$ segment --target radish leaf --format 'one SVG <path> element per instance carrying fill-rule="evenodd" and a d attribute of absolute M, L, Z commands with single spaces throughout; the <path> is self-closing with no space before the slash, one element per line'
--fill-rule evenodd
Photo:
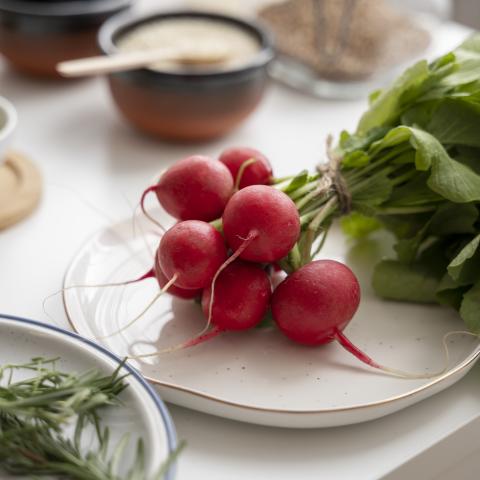
<path fill-rule="evenodd" d="M 355 211 L 349 215 L 341 218 L 340 222 L 343 232 L 347 235 L 352 238 L 362 238 L 366 236 L 372 232 L 379 229 L 382 226 L 379 220 L 375 217 L 367 216 Z"/>
<path fill-rule="evenodd" d="M 436 293 L 436 297 L 439 303 L 445 305 L 450 306 L 458 310 L 462 302 L 463 296 L 467 289 L 469 288 L 464 286 L 459 285 L 452 279 L 447 272 L 442 278 L 439 285 Z"/>
<path fill-rule="evenodd" d="M 448 266 L 448 273 L 454 280 L 462 284 L 474 282 L 477 276 L 480 276 L 480 272 L 478 270 L 478 261 L 480 258 L 480 251 L 478 247 L 480 243 L 480 234 L 475 237 L 466 245 L 463 248 L 458 254 L 450 263 Z"/>
<path fill-rule="evenodd" d="M 429 228 L 429 233 L 435 235 L 468 234 L 475 233 L 474 225 L 478 218 L 479 214 L 478 210 L 473 204 L 457 204 L 447 203 L 440 206 L 432 217 Z"/>
<path fill-rule="evenodd" d="M 372 285 L 377 295 L 384 298 L 393 300 L 406 301 L 421 303 L 435 303 L 437 300 L 436 294 L 439 284 L 439 280 L 430 270 L 427 266 L 419 264 L 410 265 L 393 260 L 385 260 L 378 263 L 373 273 Z"/>
<path fill-rule="evenodd" d="M 427 79 L 430 73 L 427 62 L 422 60 L 404 72 L 394 83 L 390 88 L 374 96 L 374 100 L 369 110 L 363 114 L 358 125 L 357 130 L 357 134 L 366 134 L 371 128 L 391 125 L 398 117 L 402 107 L 401 96 L 411 88 L 417 86 Z"/>
<path fill-rule="evenodd" d="M 463 298 L 460 309 L 460 314 L 462 318 L 465 322 L 468 328 L 474 333 L 480 333 L 480 282 L 477 282 L 471 289 L 466 292 Z"/>
<path fill-rule="evenodd" d="M 309 177 L 308 170 L 304 170 L 299 173 L 299 174 L 295 176 L 284 190 L 285 193 L 293 192 L 295 190 L 303 186 L 307 183 Z"/>

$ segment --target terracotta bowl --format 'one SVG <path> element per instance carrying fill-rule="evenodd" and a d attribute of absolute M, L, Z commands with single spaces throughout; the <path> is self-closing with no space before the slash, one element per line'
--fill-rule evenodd
<path fill-rule="evenodd" d="M 117 15 L 106 22 L 99 31 L 99 46 L 105 54 L 111 54 L 117 51 L 116 42 L 122 35 L 142 24 L 154 21 L 175 18 L 199 18 L 228 23 L 245 30 L 259 39 L 260 49 L 247 64 L 229 70 L 198 72 L 164 72 L 148 69 L 141 69 L 113 74 L 108 77 L 109 84 L 114 101 L 125 118 L 141 130 L 166 139 L 181 141 L 200 141 L 220 136 L 230 131 L 245 119 L 255 108 L 261 100 L 267 84 L 267 67 L 274 55 L 270 35 L 260 26 L 252 22 L 218 14 L 189 11 L 173 12 L 153 14 L 139 18 L 128 15 Z"/>
<path fill-rule="evenodd" d="M 131 5 L 133 0 L 0 0 L 0 51 L 14 68 L 25 73 L 37 76 L 61 78 L 56 71 L 55 67 L 58 62 L 65 60 L 98 54 L 98 48 L 96 38 L 99 26 L 110 16 L 126 9 Z"/>

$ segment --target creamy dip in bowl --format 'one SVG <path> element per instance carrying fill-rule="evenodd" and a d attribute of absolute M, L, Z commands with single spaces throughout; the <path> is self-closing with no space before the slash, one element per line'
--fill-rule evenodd
<path fill-rule="evenodd" d="M 126 52 L 151 50 L 161 48 L 187 48 L 191 47 L 205 51 L 219 47 L 225 50 L 225 57 L 221 62 L 210 64 L 194 64 L 186 65 L 179 62 L 165 60 L 152 64 L 149 68 L 158 71 L 181 72 L 185 73 L 194 68 L 196 72 L 226 70 L 245 65 L 262 49 L 258 38 L 244 29 L 226 22 L 204 18 L 187 17 L 153 21 L 139 26 L 120 37 L 116 43 L 119 50 Z"/>

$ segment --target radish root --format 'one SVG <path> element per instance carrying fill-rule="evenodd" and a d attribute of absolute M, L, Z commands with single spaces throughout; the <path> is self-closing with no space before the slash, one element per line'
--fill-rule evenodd
<path fill-rule="evenodd" d="M 133 280 L 126 281 L 122 282 L 116 282 L 101 284 L 84 284 L 72 285 L 64 288 L 57 293 L 76 288 L 91 288 L 112 287 L 123 286 L 128 285 L 142 281 L 149 278 L 155 278 L 155 273 L 153 268 L 141 276 Z"/>
<path fill-rule="evenodd" d="M 194 338 L 169 348 L 143 355 L 128 357 L 131 359 L 138 359 L 152 357 L 158 355 L 175 352 L 184 348 L 192 347 L 209 340 L 226 331 L 216 326 L 210 329 L 213 309 L 215 282 L 222 271 L 230 264 L 235 261 L 248 246 L 258 235 L 257 231 L 253 230 L 249 234 L 243 241 L 242 245 L 219 267 L 212 280 L 211 287 L 211 292 L 208 317 L 206 325 Z"/>
<path fill-rule="evenodd" d="M 212 280 L 211 287 L 211 292 L 209 304 L 208 317 L 207 322 L 205 327 L 199 335 L 204 334 L 210 327 L 212 318 L 215 289 L 216 282 L 218 277 L 223 270 L 230 264 L 236 260 L 255 238 L 259 235 L 257 231 L 253 229 L 249 234 L 244 240 L 241 246 L 221 265 L 215 274 Z"/>
<path fill-rule="evenodd" d="M 340 344 L 346 350 L 364 363 L 374 368 L 396 377 L 407 379 L 431 379 L 442 375 L 448 370 L 450 361 L 450 355 L 447 343 L 448 338 L 455 335 L 467 335 L 479 338 L 479 335 L 468 331 L 454 331 L 448 332 L 442 337 L 442 342 L 444 353 L 444 367 L 437 372 L 425 374 L 417 374 L 384 366 L 376 362 L 357 347 L 338 329 L 335 332 L 334 337 Z"/>
<path fill-rule="evenodd" d="M 100 284 L 85 284 L 71 285 L 63 288 L 45 297 L 42 303 L 42 307 L 43 311 L 47 317 L 53 320 L 46 310 L 46 304 L 50 299 L 59 294 L 71 289 L 82 288 L 94 288 L 113 287 L 124 286 L 136 283 L 144 280 L 150 278 L 155 278 L 155 273 L 153 267 L 151 270 L 136 279 L 122 282 L 116 282 Z"/>
<path fill-rule="evenodd" d="M 139 231 L 143 242 L 145 247 L 149 253 L 151 258 L 155 258 L 155 253 L 147 239 L 147 234 L 141 224 L 138 220 L 137 211 L 140 206 L 138 203 L 133 209 L 132 220 L 132 237 L 135 238 L 137 237 L 137 227 Z"/>
<path fill-rule="evenodd" d="M 163 294 L 167 292 L 170 287 L 174 284 L 177 279 L 177 274 L 175 274 L 165 285 L 160 291 L 149 303 L 144 309 L 144 310 L 128 323 L 120 329 L 116 331 L 105 336 L 97 337 L 95 338 L 98 340 L 109 338 L 125 331 L 141 318 L 142 318 Z"/>
<path fill-rule="evenodd" d="M 154 224 L 161 229 L 164 234 L 166 231 L 165 227 L 162 225 L 146 211 L 145 206 L 145 200 L 147 195 L 152 192 L 155 192 L 157 188 L 157 184 L 146 189 L 142 194 L 140 202 L 140 207 L 142 212 L 146 217 L 148 219 Z"/>
<path fill-rule="evenodd" d="M 172 347 L 156 351 L 156 352 L 145 354 L 130 356 L 126 357 L 129 359 L 140 359 L 152 357 L 173 352 L 198 345 L 207 341 L 226 331 L 217 327 L 213 327 L 209 332 L 198 335 L 192 339 Z"/>

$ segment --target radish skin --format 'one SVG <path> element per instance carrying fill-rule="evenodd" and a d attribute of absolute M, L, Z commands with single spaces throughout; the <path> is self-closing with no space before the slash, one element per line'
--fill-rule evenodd
<path fill-rule="evenodd" d="M 141 204 L 142 211 L 146 214 L 145 205 L 145 199 L 148 193 L 154 192 L 160 204 L 167 213 L 179 220 L 194 220 L 211 221 L 220 217 L 227 203 L 233 192 L 234 184 L 233 178 L 228 169 L 225 165 L 208 157 L 199 155 L 193 155 L 177 162 L 164 173 L 157 184 L 146 189 L 142 195 Z"/>
<path fill-rule="evenodd" d="M 300 220 L 297 208 L 292 200 L 284 193 L 269 186 L 261 185 L 253 185 L 245 188 L 234 194 L 228 203 L 222 217 L 224 234 L 228 244 L 235 252 L 249 235 L 255 233 L 256 237 L 240 255 L 241 259 L 257 262 L 275 262 L 285 257 L 294 246 L 300 235 Z"/>
<path fill-rule="evenodd" d="M 229 170 L 235 182 L 236 190 L 241 189 L 251 185 L 263 184 L 267 185 L 271 183 L 273 174 L 271 165 L 268 159 L 260 152 L 252 148 L 244 147 L 234 147 L 223 151 L 218 160 L 223 163 Z M 249 165 L 242 169 L 250 160 L 253 160 Z"/>
<path fill-rule="evenodd" d="M 360 287 L 357 279 L 351 270 L 345 265 L 339 262 L 331 260 L 318 260 L 305 265 L 290 275 L 276 288 L 272 297 L 272 315 L 280 330 L 289 338 L 294 341 L 305 345 L 314 346 L 336 341 L 344 348 L 364 363 L 372 367 L 398 375 L 403 372 L 386 368 L 377 363 L 352 343 L 343 333 L 344 328 L 348 325 L 358 308 L 360 300 Z"/>
<path fill-rule="evenodd" d="M 203 291 L 202 300 L 202 309 L 209 322 L 206 328 L 195 337 L 172 347 L 148 354 L 130 357 L 136 359 L 145 358 L 169 353 L 199 345 L 216 337 L 226 331 L 236 331 L 251 328 L 258 324 L 263 318 L 268 308 L 271 295 L 271 286 L 269 278 L 265 271 L 257 265 L 246 262 L 236 260 L 224 267 L 218 277 L 219 282 L 213 296 L 211 286 Z M 207 329 L 211 319 L 214 328 Z M 213 306 L 210 305 L 213 297 Z"/>
<path fill-rule="evenodd" d="M 273 317 L 280 330 L 293 341 L 306 345 L 314 346 L 336 341 L 346 350 L 366 365 L 397 377 L 415 379 L 432 378 L 444 372 L 446 367 L 440 372 L 432 374 L 417 374 L 381 365 L 352 343 L 345 335 L 343 331 L 354 315 L 359 305 L 360 299 L 360 287 L 358 281 L 352 271 L 345 265 L 339 262 L 331 260 L 318 260 L 305 265 L 286 278 L 274 291 L 271 304 Z M 444 339 L 444 346 L 448 365 L 448 349 Z"/>
<path fill-rule="evenodd" d="M 176 224 L 163 235 L 158 248 L 156 263 L 169 281 L 176 275 L 175 286 L 185 289 L 199 289 L 207 287 L 211 282 L 216 272 L 227 259 L 227 252 L 223 237 L 214 227 L 205 222 L 194 220 L 187 220 Z"/>
<path fill-rule="evenodd" d="M 213 306 L 211 310 L 211 323 L 222 330 L 242 330 L 254 327 L 262 320 L 268 308 L 271 294 L 271 285 L 268 275 L 260 266 L 242 261 L 236 260 L 228 266 L 219 274 L 213 298 Z M 212 290 L 210 286 L 203 291 L 202 300 L 202 308 L 207 319 L 210 314 L 210 306 L 212 295 Z"/>
<path fill-rule="evenodd" d="M 272 314 L 279 328 L 286 336 L 295 341 L 307 345 L 318 345 L 330 342 L 337 339 L 337 332 L 341 332 L 348 324 L 357 310 L 360 300 L 360 287 L 358 281 L 352 271 L 344 264 L 331 260 L 318 260 L 305 265 L 287 277 L 276 289 L 272 297 Z"/>
<path fill-rule="evenodd" d="M 176 297 L 187 300 L 195 299 L 200 297 L 202 293 L 202 289 L 188 289 L 180 288 L 174 284 L 168 289 L 167 293 Z M 154 271 L 152 268 L 153 275 L 151 276 L 155 277 L 159 285 L 160 289 L 163 289 L 168 282 L 168 280 L 158 264 L 158 257 L 156 254 L 155 261 L 155 266 Z"/>

